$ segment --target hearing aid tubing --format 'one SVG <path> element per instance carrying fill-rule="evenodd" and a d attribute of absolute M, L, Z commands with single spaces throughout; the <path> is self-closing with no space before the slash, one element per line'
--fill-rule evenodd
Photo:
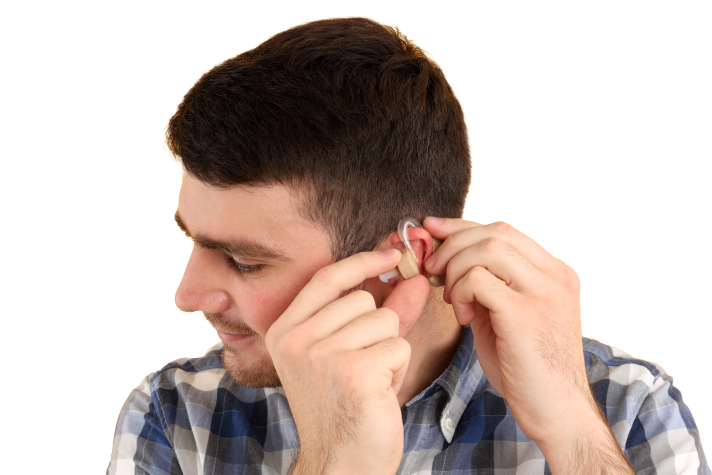
<path fill-rule="evenodd" d="M 422 227 L 421 223 L 413 217 L 406 217 L 399 221 L 397 229 L 399 237 L 406 249 L 402 252 L 402 256 L 396 268 L 386 273 L 380 275 L 379 277 L 382 282 L 387 282 L 399 275 L 406 279 L 414 277 L 420 273 L 418 267 L 418 260 L 416 255 L 409 240 L 407 231 L 409 227 Z M 445 285 L 445 275 L 434 276 L 429 274 L 426 274 L 431 286 L 436 287 L 440 287 Z M 433 245 L 433 254 L 443 241 L 432 237 Z"/>

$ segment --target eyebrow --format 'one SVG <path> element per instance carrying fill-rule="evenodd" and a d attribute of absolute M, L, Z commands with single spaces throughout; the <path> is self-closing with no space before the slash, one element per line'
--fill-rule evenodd
<path fill-rule="evenodd" d="M 284 261 L 290 260 L 280 251 L 268 245 L 254 241 L 247 240 L 233 241 L 219 241 L 207 238 L 200 235 L 191 235 L 181 218 L 178 209 L 174 216 L 176 223 L 181 230 L 198 245 L 204 248 L 220 251 L 230 255 L 238 256 L 250 259 L 266 259 Z"/>

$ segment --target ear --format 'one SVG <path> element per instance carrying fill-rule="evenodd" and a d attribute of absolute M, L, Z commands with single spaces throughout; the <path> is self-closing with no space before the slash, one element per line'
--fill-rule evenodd
<path fill-rule="evenodd" d="M 418 267 L 420 275 L 425 275 L 424 263 L 433 253 L 433 241 L 432 237 L 425 229 L 417 227 L 407 227 L 408 238 L 418 260 Z M 406 249 L 397 232 L 393 232 L 379 248 L 380 249 L 396 248 L 402 252 Z"/>

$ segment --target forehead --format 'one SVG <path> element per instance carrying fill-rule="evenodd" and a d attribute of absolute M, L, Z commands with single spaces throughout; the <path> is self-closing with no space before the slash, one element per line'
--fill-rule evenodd
<path fill-rule="evenodd" d="M 298 203 L 290 189 L 282 185 L 264 186 L 237 186 L 227 189 L 215 189 L 184 173 L 179 199 L 179 212 L 182 220 L 192 235 L 198 234 L 214 240 L 223 241 L 244 239 L 258 240 L 282 249 L 291 250 L 310 250 L 329 249 L 329 238 L 322 228 L 300 216 L 298 209 Z"/>
<path fill-rule="evenodd" d="M 281 224 L 289 226 L 296 220 L 297 216 L 292 197 L 286 188 L 282 186 L 238 186 L 227 189 L 215 189 L 184 173 L 179 199 L 179 208 L 181 217 L 193 227 L 207 228 L 216 231 L 222 228 L 229 228 L 236 223 L 243 227 L 262 227 L 273 228 Z"/>

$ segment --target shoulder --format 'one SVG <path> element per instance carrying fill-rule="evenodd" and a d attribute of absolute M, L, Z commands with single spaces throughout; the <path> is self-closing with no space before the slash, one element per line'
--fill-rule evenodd
<path fill-rule="evenodd" d="M 633 464 L 639 474 L 654 470 L 658 473 L 670 473 L 669 467 L 684 467 L 694 473 L 710 473 L 693 416 L 683 400 L 680 390 L 673 385 L 673 378 L 658 364 L 636 358 L 618 349 L 589 338 L 583 338 L 583 344 L 588 378 L 593 392 L 619 444 Z"/>
<path fill-rule="evenodd" d="M 604 367 L 611 371 L 622 367 L 626 367 L 630 370 L 634 370 L 632 376 L 639 376 L 645 378 L 655 378 L 665 373 L 664 369 L 657 364 L 652 362 L 635 358 L 629 354 L 591 338 L 583 337 L 583 348 L 589 377 L 597 378 L 605 375 Z"/>
<path fill-rule="evenodd" d="M 647 407 L 653 399 L 668 405 L 678 405 L 683 403 L 680 392 L 672 386 L 673 378 L 658 364 L 636 358 L 616 348 L 590 338 L 583 338 L 583 344 L 588 380 L 598 401 L 612 426 L 625 420 L 630 426 L 641 412 L 649 412 L 657 407 Z M 657 409 L 663 406 L 658 405 Z"/>

